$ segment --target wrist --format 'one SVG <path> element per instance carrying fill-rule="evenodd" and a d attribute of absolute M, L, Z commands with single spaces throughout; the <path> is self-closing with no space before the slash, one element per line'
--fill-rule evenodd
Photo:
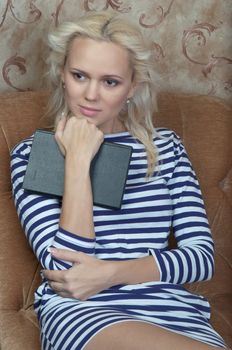
<path fill-rule="evenodd" d="M 80 176 L 85 177 L 89 175 L 90 165 L 91 161 L 89 161 L 86 157 L 82 156 L 78 156 L 78 157 L 71 154 L 67 154 L 65 158 L 65 174 L 74 177 Z"/>
<path fill-rule="evenodd" d="M 111 286 L 116 285 L 121 285 L 136 284 L 143 283 L 160 280 L 159 270 L 155 263 L 153 256 L 147 256 L 147 257 L 135 259 L 120 261 L 110 261 L 108 266 L 109 271 Z"/>
<path fill-rule="evenodd" d="M 116 285 L 120 284 L 119 281 L 118 277 L 119 275 L 118 270 L 118 266 L 117 262 L 113 261 L 104 261 L 105 266 L 104 273 L 104 277 L 105 281 L 107 284 L 108 288 L 109 288 Z"/>
<path fill-rule="evenodd" d="M 128 281 L 126 281 L 125 263 L 129 262 L 127 261 L 109 261 L 107 270 L 109 283 L 113 286 L 117 285 L 128 284 Z"/>

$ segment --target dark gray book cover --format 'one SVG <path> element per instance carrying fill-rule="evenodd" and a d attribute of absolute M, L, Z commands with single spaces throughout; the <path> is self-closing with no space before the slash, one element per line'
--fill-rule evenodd
<path fill-rule="evenodd" d="M 132 147 L 108 142 L 103 142 L 98 152 L 92 162 L 90 172 L 94 204 L 105 207 L 120 209 L 124 192 L 129 166 L 132 151 Z M 54 137 L 54 133 L 41 130 L 37 130 L 34 135 L 30 156 L 23 184 L 23 188 L 29 191 L 62 197 L 64 186 L 64 157 L 60 151 Z"/>

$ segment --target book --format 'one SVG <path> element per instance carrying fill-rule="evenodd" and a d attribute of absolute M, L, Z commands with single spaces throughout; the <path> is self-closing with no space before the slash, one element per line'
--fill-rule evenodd
<path fill-rule="evenodd" d="M 104 141 L 91 163 L 90 170 L 90 174 L 94 204 L 103 207 L 116 209 L 120 209 L 122 202 L 132 151 L 132 147 Z M 65 159 L 60 150 L 54 137 L 54 133 L 42 130 L 36 130 L 33 141 L 30 155 L 23 183 L 23 189 L 32 192 L 46 194 L 62 198 L 64 189 L 64 171 Z"/>

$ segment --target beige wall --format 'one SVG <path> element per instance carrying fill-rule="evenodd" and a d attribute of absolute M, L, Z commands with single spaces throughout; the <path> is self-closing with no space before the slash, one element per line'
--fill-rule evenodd
<path fill-rule="evenodd" d="M 140 25 L 143 31 L 152 36 L 154 43 L 154 63 L 159 73 L 164 77 L 166 90 L 214 95 L 232 102 L 232 0 L 226 0 L 78 0 L 0 0 L 0 65 L 1 69 L 0 86 L 0 92 L 4 92 L 16 90 L 37 90 L 44 87 L 43 76 L 45 68 L 46 47 L 45 42 L 48 30 L 52 27 L 65 20 L 74 20 L 87 11 L 104 9 L 118 11 L 131 18 Z"/>

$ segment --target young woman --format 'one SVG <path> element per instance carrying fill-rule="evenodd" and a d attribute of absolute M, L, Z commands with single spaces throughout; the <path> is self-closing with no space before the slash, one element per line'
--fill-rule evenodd
<path fill-rule="evenodd" d="M 152 119 L 155 97 L 155 86 L 151 47 L 136 27 L 117 15 L 93 12 L 74 23 L 65 23 L 49 36 L 50 51 L 49 64 L 49 74 L 52 87 L 48 114 L 54 119 L 56 140 L 65 157 L 65 173 L 64 194 L 62 202 L 49 196 L 28 193 L 21 188 L 34 136 L 16 146 L 12 152 L 12 184 L 17 211 L 28 239 L 43 268 L 43 280 L 35 295 L 35 307 L 41 327 L 42 349 L 69 350 L 97 350 L 188 349 L 205 350 L 225 348 L 225 343 L 209 324 L 210 308 L 207 300 L 186 290 L 182 283 L 211 279 L 214 270 L 213 244 L 198 183 L 181 140 L 173 131 L 153 128 Z M 121 210 L 103 208 L 93 205 L 89 171 L 91 161 L 104 140 L 134 147 Z M 168 250 L 168 238 L 171 228 L 175 235 L 178 248 Z"/>

